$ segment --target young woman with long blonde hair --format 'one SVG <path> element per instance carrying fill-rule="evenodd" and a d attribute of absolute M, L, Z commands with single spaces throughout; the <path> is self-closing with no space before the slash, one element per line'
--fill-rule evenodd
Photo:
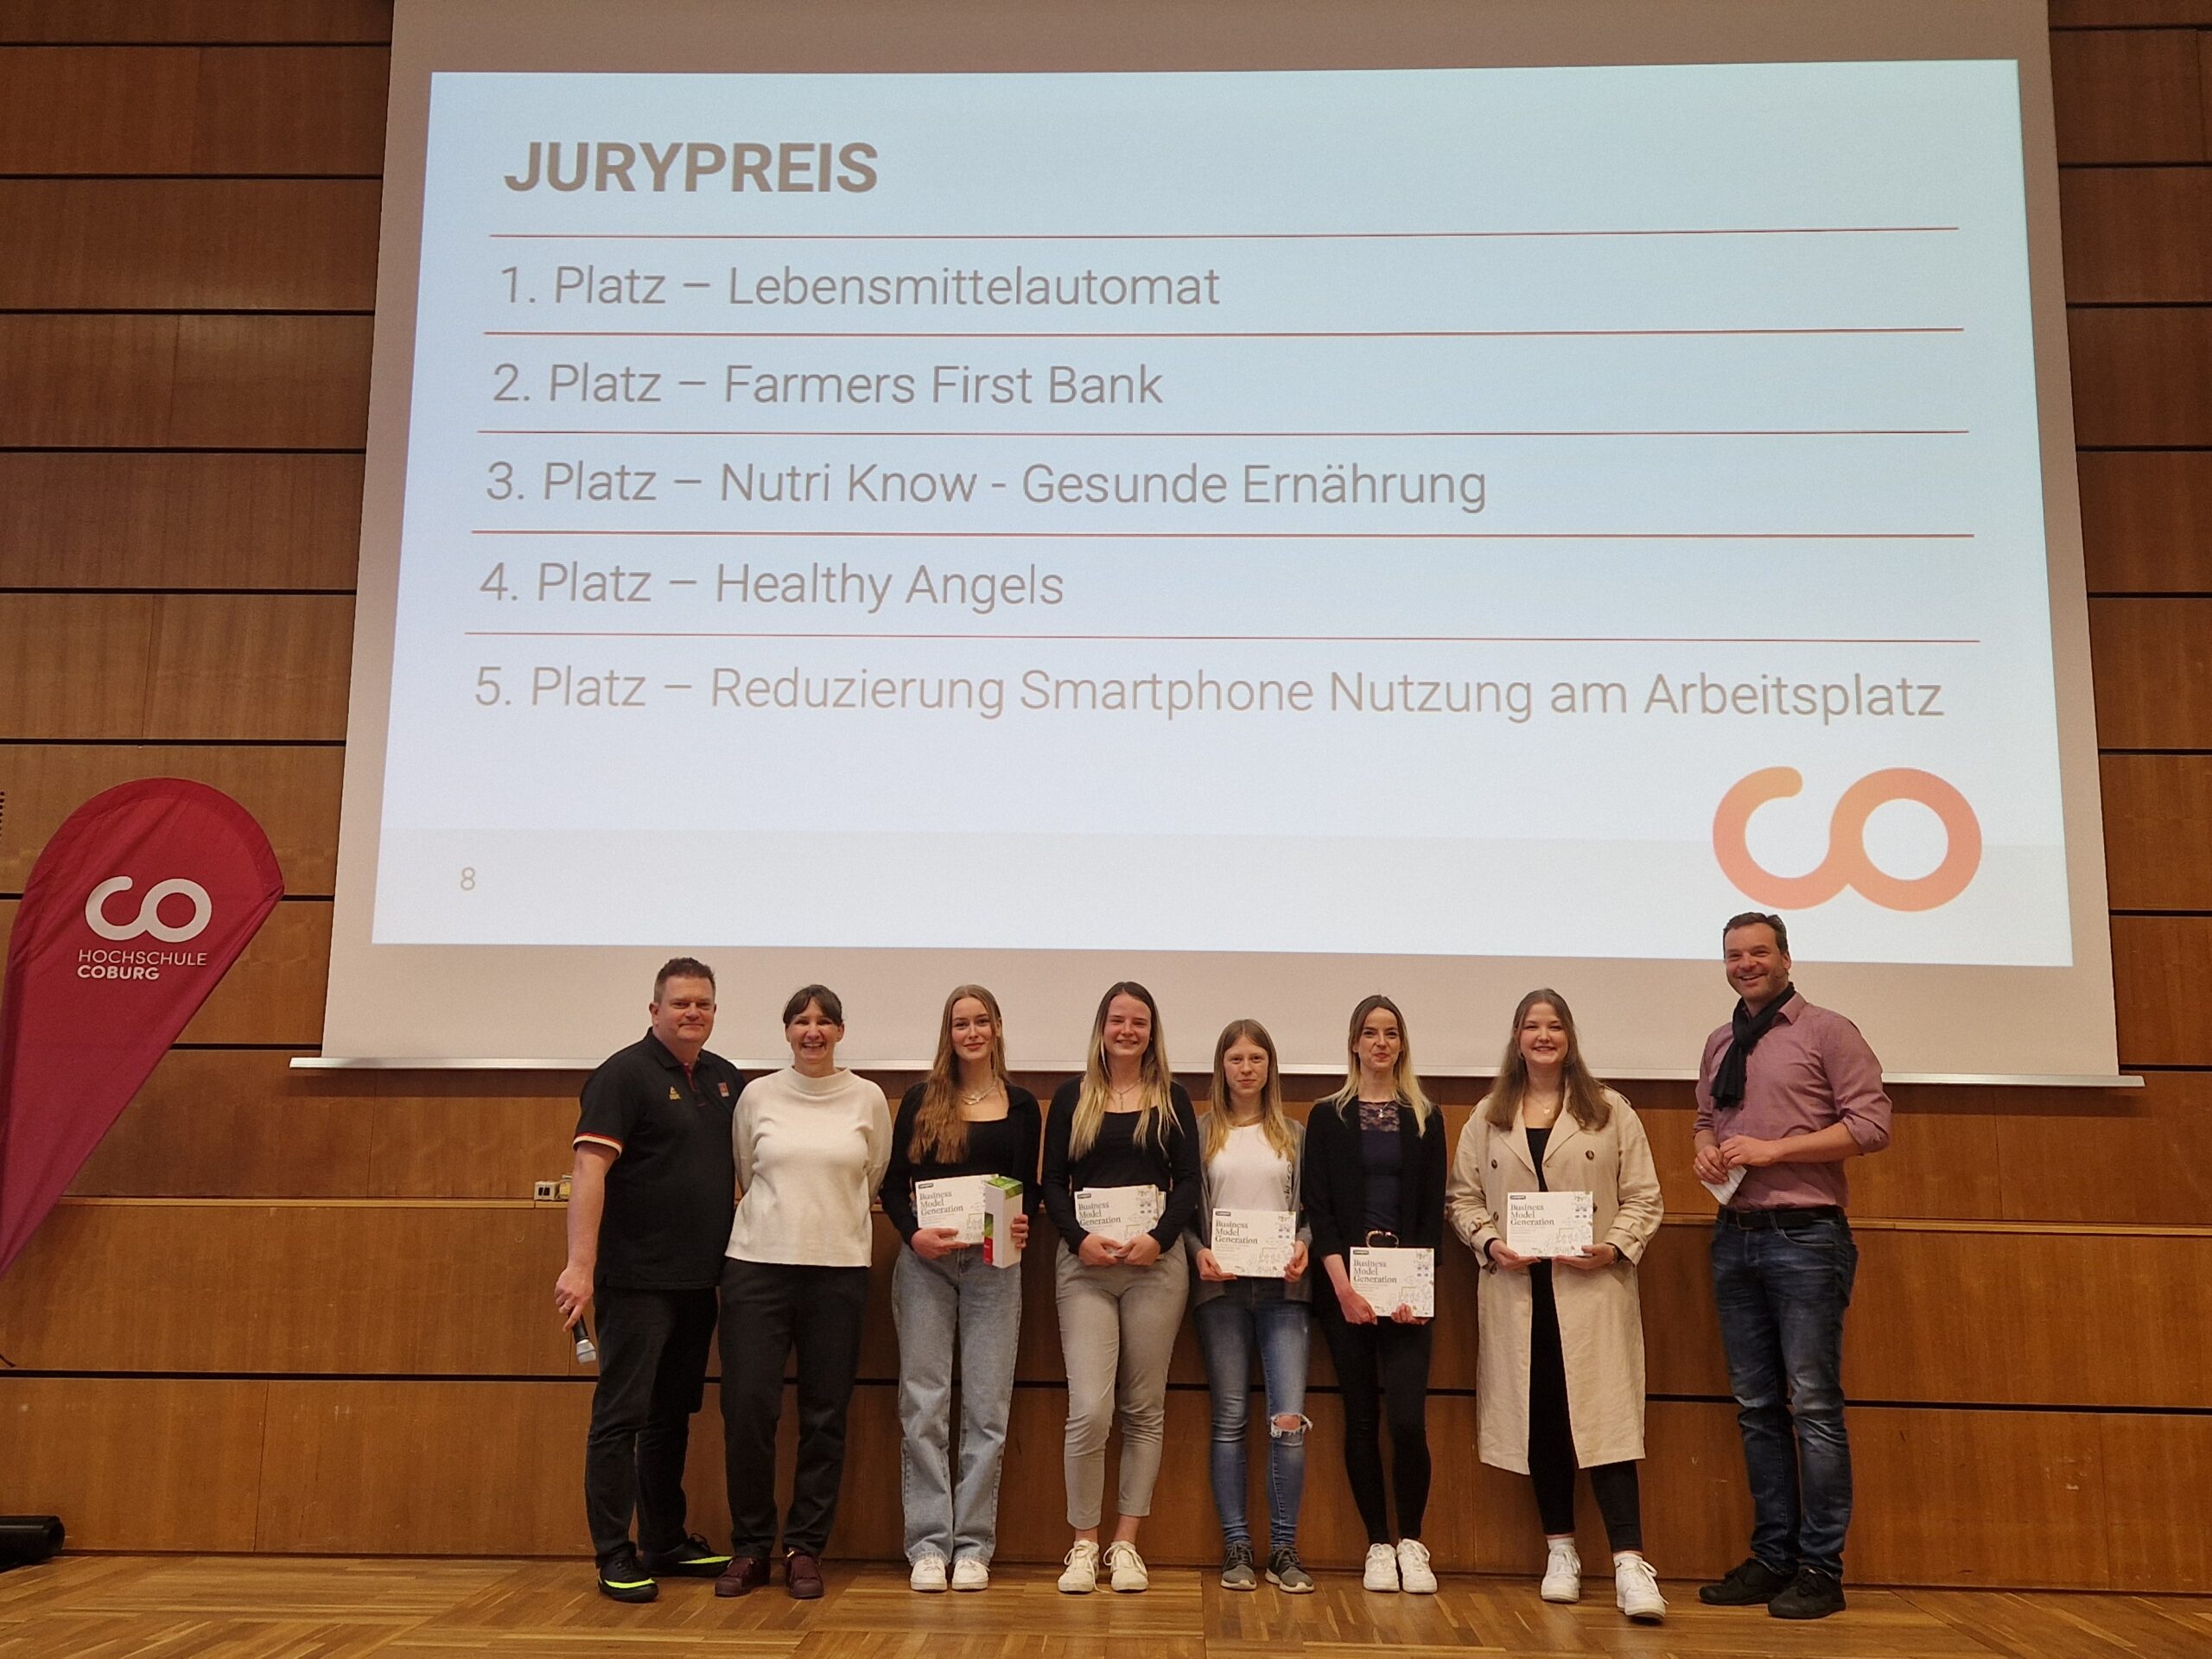
<path fill-rule="evenodd" d="M 1573 1522 L 1575 1470 L 1586 1469 L 1614 1555 L 1617 1605 L 1636 1622 L 1660 1623 L 1667 1607 L 1643 1551 L 1637 1463 L 1643 1455 L 1644 1360 L 1636 1265 L 1662 1219 L 1662 1193 L 1646 1135 L 1628 1101 L 1597 1080 L 1583 1060 L 1571 1010 L 1558 992 L 1542 988 L 1524 995 L 1516 1011 L 1497 1082 L 1460 1140 L 1449 1189 L 1447 1216 L 1484 1268 L 1479 1291 L 1478 1454 L 1484 1462 L 1532 1477 L 1548 1550 L 1540 1594 L 1549 1602 L 1579 1599 L 1581 1571 Z M 1517 1254 L 1503 1236 L 1510 1194 L 1554 1190 L 1593 1194 L 1593 1244 L 1586 1250 L 1544 1260 Z"/>
<path fill-rule="evenodd" d="M 904 1242 L 893 1273 L 893 1304 L 899 1348 L 902 1494 L 911 1586 L 919 1592 L 979 1591 L 988 1585 L 1021 1313 L 1021 1270 L 987 1262 L 976 1243 L 962 1243 L 960 1228 L 921 1226 L 917 1213 L 917 1183 L 959 1177 L 1009 1176 L 1023 1185 L 1023 1213 L 1012 1224 L 1016 1250 L 1025 1246 L 1037 1197 L 1041 1120 L 1036 1097 L 1007 1079 L 1001 1007 L 988 988 L 966 983 L 952 989 L 944 1006 L 935 1059 L 927 1077 L 906 1092 L 893 1128 L 891 1162 L 880 1193 L 883 1210 Z M 950 1409 L 956 1346 L 960 1370 L 960 1438 L 956 1482 L 950 1448 Z"/>
<path fill-rule="evenodd" d="M 1184 1234 L 1201 1198 L 1198 1139 L 1192 1103 L 1169 1071 L 1156 1002 L 1141 985 L 1125 981 L 1107 988 L 1096 1015 L 1084 1073 L 1055 1090 L 1045 1127 L 1044 1201 L 1062 1240 L 1055 1258 L 1055 1292 L 1069 1389 L 1064 1457 L 1069 1521 L 1076 1534 L 1058 1586 L 1065 1593 L 1089 1593 L 1097 1583 L 1105 1444 L 1118 1410 L 1122 1430 L 1117 1524 L 1103 1556 L 1115 1591 L 1142 1592 L 1149 1578 L 1135 1543 L 1141 1519 L 1148 1512 L 1160 1464 L 1168 1363 L 1189 1293 Z M 1116 1214 L 1115 1236 L 1084 1224 L 1106 1213 Z"/>
<path fill-rule="evenodd" d="M 1347 1080 L 1337 1092 L 1315 1104 L 1307 1121 L 1305 1197 L 1314 1256 L 1330 1287 L 1318 1298 L 1320 1323 L 1342 1385 L 1347 1475 L 1370 1541 L 1362 1580 L 1369 1591 L 1433 1593 L 1438 1586 L 1421 1533 L 1431 1478 L 1431 1459 L 1426 1436 L 1426 1396 L 1432 1345 L 1432 1324 L 1407 1307 L 1374 1308 L 1350 1281 L 1348 1251 L 1363 1244 L 1435 1249 L 1442 1243 L 1446 1161 L 1444 1116 L 1421 1091 L 1404 1015 L 1388 996 L 1363 998 L 1349 1021 Z M 1394 1544 L 1380 1446 L 1380 1427 L 1387 1410 L 1392 1451 L 1391 1485 L 1398 1524 Z"/>
<path fill-rule="evenodd" d="M 1276 1046 L 1257 1020 L 1238 1019 L 1223 1029 L 1215 1048 L 1211 1109 L 1201 1121 L 1202 1201 L 1193 1217 L 1188 1240 L 1194 1266 L 1193 1313 L 1208 1377 L 1211 1405 L 1211 1483 L 1224 1535 L 1223 1586 L 1244 1592 L 1256 1588 L 1260 1575 L 1247 1516 L 1247 1431 L 1253 1357 L 1260 1359 L 1268 1415 L 1268 1550 L 1264 1571 L 1268 1581 L 1289 1593 L 1310 1593 L 1314 1582 L 1296 1554 L 1296 1530 L 1304 1480 L 1305 1396 L 1310 1344 L 1309 1240 L 1302 1225 L 1281 1272 L 1273 1277 L 1240 1276 L 1225 1270 L 1213 1250 L 1216 1211 L 1300 1213 L 1305 1130 L 1282 1107 Z"/>

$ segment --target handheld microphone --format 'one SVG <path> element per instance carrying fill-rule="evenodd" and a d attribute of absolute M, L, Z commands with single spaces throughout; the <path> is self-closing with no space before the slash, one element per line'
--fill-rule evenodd
<path fill-rule="evenodd" d="M 583 1314 L 580 1310 L 577 1321 L 568 1333 L 573 1338 L 575 1357 L 579 1364 L 595 1364 L 598 1356 Z"/>

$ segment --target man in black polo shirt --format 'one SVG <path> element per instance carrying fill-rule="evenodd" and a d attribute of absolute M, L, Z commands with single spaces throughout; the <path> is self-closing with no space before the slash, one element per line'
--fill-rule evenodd
<path fill-rule="evenodd" d="M 658 1593 L 655 1574 L 715 1578 L 729 1560 L 685 1529 L 684 1468 L 690 1416 L 699 1409 L 718 1303 L 718 1282 L 734 1214 L 734 1107 L 746 1079 L 731 1064 L 704 1050 L 716 1010 L 713 970 L 696 958 L 671 959 L 657 976 L 647 1036 L 608 1058 L 585 1083 L 575 1137 L 566 1265 L 556 1283 L 556 1304 L 569 1328 L 595 1303 L 599 1367 L 585 1461 L 585 1497 L 601 1592 L 619 1601 L 649 1602 Z M 638 1517 L 638 1545 L 629 1536 L 633 1507 Z"/>

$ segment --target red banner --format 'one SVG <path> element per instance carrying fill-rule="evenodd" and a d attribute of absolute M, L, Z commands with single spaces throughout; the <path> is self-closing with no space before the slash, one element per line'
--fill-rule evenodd
<path fill-rule="evenodd" d="M 4 1273 L 78 1170 L 283 896 L 283 878 L 264 832 L 236 801 L 198 782 L 162 779 L 127 783 L 98 795 L 67 819 L 42 852 L 27 883 L 10 938 L 0 995 L 0 1273 Z"/>

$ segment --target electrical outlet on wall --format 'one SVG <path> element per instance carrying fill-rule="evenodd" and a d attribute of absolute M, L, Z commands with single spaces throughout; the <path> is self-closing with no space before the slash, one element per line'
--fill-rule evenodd
<path fill-rule="evenodd" d="M 560 1197 L 560 1183 L 556 1180 L 539 1180 L 533 1183 L 533 1200 L 543 1201 L 555 1200 Z"/>

